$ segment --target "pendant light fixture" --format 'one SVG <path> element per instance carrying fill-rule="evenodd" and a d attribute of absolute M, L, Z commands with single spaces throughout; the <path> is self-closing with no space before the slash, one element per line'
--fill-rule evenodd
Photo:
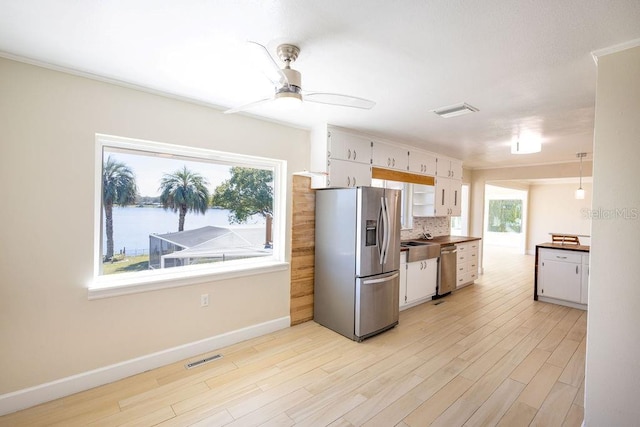
<path fill-rule="evenodd" d="M 582 160 L 585 156 L 586 158 L 587 153 L 583 152 L 575 154 L 580 160 L 580 183 L 579 187 L 576 191 L 575 194 L 575 198 L 581 200 L 585 198 L 585 192 L 583 188 L 582 187 Z"/>

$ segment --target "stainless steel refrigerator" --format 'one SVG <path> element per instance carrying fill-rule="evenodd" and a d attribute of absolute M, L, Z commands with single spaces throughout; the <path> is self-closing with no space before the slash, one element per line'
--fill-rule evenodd
<path fill-rule="evenodd" d="M 398 323 L 399 309 L 400 225 L 400 191 L 370 187 L 324 189 L 316 191 L 315 268 L 314 299 L 314 321 L 354 340 L 359 341 L 393 327 Z"/>

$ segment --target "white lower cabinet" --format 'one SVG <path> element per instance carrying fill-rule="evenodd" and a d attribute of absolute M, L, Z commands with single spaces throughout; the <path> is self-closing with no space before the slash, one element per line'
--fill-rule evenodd
<path fill-rule="evenodd" d="M 586 305 L 588 292 L 588 271 L 589 255 L 579 251 L 544 248 L 539 248 L 538 257 L 537 290 L 538 299 L 542 301 L 563 303 L 578 308 L 586 308 L 579 305 Z"/>
<path fill-rule="evenodd" d="M 437 258 L 406 263 L 405 258 L 405 253 L 401 253 L 400 280 L 400 291 L 399 300 L 401 309 L 407 308 L 422 302 L 429 300 L 436 294 L 437 282 Z"/>
<path fill-rule="evenodd" d="M 457 256 L 457 263 L 456 288 L 460 288 L 472 284 L 478 277 L 478 253 L 479 241 L 472 241 L 463 243 L 456 244 Z"/>

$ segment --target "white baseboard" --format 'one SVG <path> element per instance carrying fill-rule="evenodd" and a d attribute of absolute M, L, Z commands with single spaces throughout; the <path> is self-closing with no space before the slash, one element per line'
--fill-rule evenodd
<path fill-rule="evenodd" d="M 286 316 L 266 322 L 172 348 L 90 371 L 85 372 L 36 386 L 5 394 L 0 396 L 0 416 L 89 389 L 116 381 L 127 377 L 195 356 L 222 348 L 243 341 L 290 327 L 290 317 Z"/>

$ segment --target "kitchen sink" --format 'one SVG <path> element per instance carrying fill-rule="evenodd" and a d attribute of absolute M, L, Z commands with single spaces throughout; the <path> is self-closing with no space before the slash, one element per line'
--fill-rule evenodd
<path fill-rule="evenodd" d="M 420 241 L 401 241 L 401 247 L 408 249 L 407 262 L 421 261 L 422 260 L 436 258 L 440 256 L 440 244 L 436 243 Z"/>

